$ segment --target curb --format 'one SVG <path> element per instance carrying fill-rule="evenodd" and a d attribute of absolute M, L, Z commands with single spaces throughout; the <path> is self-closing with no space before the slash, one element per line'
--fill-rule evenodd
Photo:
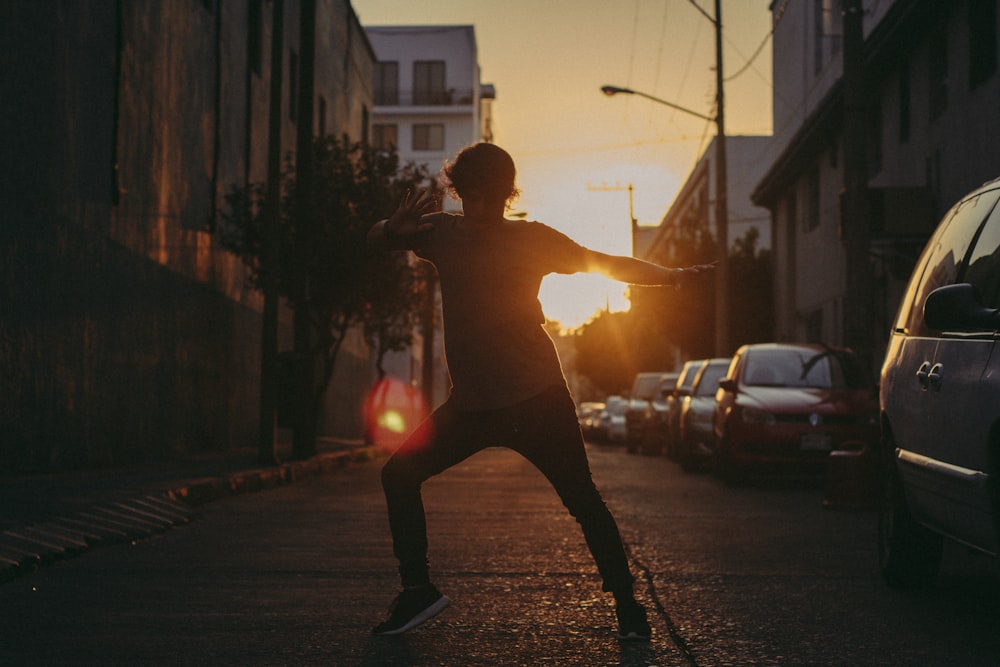
<path fill-rule="evenodd" d="M 164 491 L 141 493 L 127 500 L 97 505 L 71 515 L 0 532 L 0 585 L 46 566 L 81 555 L 100 546 L 136 542 L 193 520 L 199 506 L 232 496 L 263 491 L 342 468 L 352 463 L 375 460 L 383 451 L 373 445 L 340 451 L 319 454 L 307 460 L 222 475 L 178 481 Z"/>

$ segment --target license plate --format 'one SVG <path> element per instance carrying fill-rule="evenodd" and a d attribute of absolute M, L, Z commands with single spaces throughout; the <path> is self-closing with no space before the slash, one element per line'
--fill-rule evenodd
<path fill-rule="evenodd" d="M 828 434 L 806 434 L 801 437 L 800 449 L 804 451 L 832 451 L 832 437 Z"/>

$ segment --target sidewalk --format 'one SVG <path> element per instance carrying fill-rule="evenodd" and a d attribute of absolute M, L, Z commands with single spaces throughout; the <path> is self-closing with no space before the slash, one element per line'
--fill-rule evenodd
<path fill-rule="evenodd" d="M 188 457 L 181 460 L 148 463 L 97 471 L 0 476 L 0 584 L 41 567 L 75 556 L 102 545 L 138 540 L 192 520 L 200 505 L 233 495 L 263 490 L 336 469 L 355 461 L 381 457 L 381 449 L 358 442 L 322 439 L 317 444 L 318 454 L 307 460 L 264 466 L 257 464 L 257 449 L 245 448 Z M 288 447 L 279 447 L 279 457 L 288 453 Z"/>

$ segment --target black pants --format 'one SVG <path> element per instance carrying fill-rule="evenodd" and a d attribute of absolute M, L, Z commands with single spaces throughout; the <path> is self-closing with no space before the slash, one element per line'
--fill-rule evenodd
<path fill-rule="evenodd" d="M 571 514 L 579 523 L 602 578 L 604 591 L 630 592 L 634 583 L 617 525 L 593 482 L 572 399 L 564 386 L 556 386 L 510 408 L 470 412 L 457 410 L 447 402 L 435 411 L 403 444 L 384 466 L 382 477 L 395 553 L 404 587 L 429 583 L 427 552 L 426 520 L 420 490 L 424 481 L 490 446 L 507 446 L 525 457 L 548 479 Z"/>

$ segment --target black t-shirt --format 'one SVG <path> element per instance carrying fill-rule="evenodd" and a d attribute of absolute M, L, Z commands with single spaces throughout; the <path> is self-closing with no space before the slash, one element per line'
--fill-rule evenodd
<path fill-rule="evenodd" d="M 501 224 L 478 224 L 467 221 L 460 215 L 441 213 L 426 217 L 435 227 L 415 237 L 406 245 L 420 257 L 434 264 L 439 274 L 443 305 L 446 356 L 452 381 L 452 399 L 464 410 L 494 409 L 514 404 L 539 393 L 550 386 L 565 382 L 555 348 L 543 327 L 545 319 L 537 296 L 542 278 L 549 273 L 568 274 L 586 270 L 586 250 L 563 234 L 538 222 L 506 221 Z"/>

